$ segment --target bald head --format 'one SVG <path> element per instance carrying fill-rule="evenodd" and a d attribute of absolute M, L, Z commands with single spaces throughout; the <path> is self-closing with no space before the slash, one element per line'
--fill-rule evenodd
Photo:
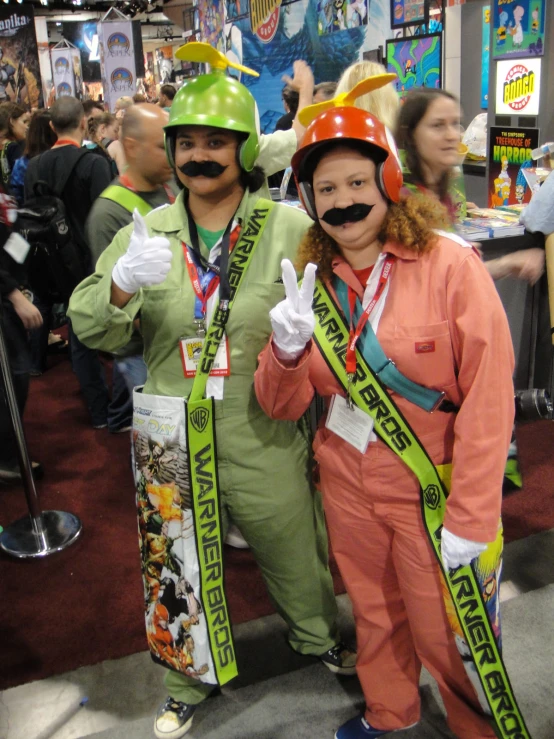
<path fill-rule="evenodd" d="M 125 147 L 124 138 L 131 138 L 141 141 L 151 136 L 153 132 L 163 128 L 168 123 L 168 114 L 156 105 L 148 103 L 137 104 L 128 109 L 122 123 L 121 132 L 121 138 Z"/>
<path fill-rule="evenodd" d="M 145 179 L 152 185 L 158 185 L 168 181 L 172 174 L 165 152 L 164 127 L 168 121 L 168 114 L 161 108 L 152 104 L 145 103 L 134 105 L 127 109 L 121 128 L 120 138 L 128 164 L 134 173 Z"/>

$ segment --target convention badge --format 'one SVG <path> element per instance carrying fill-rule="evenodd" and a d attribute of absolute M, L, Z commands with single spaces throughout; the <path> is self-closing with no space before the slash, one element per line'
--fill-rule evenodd
<path fill-rule="evenodd" d="M 338 395 L 334 395 L 331 401 L 325 426 L 338 436 L 348 442 L 363 454 L 367 449 L 373 430 L 373 419 L 366 413 L 355 405 L 350 406 L 347 399 Z"/>
<path fill-rule="evenodd" d="M 185 378 L 194 378 L 196 374 L 197 369 L 202 353 L 204 341 L 203 337 L 195 336 L 197 337 L 185 338 L 180 339 L 180 351 Z M 212 370 L 209 376 L 226 377 L 230 375 L 230 359 L 229 344 L 227 336 L 224 337 L 219 345 L 214 361 Z"/>
<path fill-rule="evenodd" d="M 17 232 L 12 232 L 5 244 L 3 248 L 18 264 L 23 264 L 30 249 L 29 243 Z"/>

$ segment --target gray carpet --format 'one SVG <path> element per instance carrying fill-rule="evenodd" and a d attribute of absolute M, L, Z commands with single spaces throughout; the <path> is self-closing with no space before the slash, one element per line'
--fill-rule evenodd
<path fill-rule="evenodd" d="M 330 739 L 338 726 L 362 708 L 363 699 L 356 679 L 337 678 L 317 663 L 306 665 L 306 660 L 289 652 L 282 642 L 283 630 L 275 616 L 237 629 L 237 646 L 243 667 L 241 678 L 198 709 L 189 737 L 197 739 Z M 551 666 L 554 661 L 554 641 L 552 637 L 552 615 L 554 608 L 554 584 L 533 592 L 529 592 L 503 604 L 505 658 L 513 686 L 533 739 L 554 739 L 554 696 Z M 393 735 L 399 739 L 445 739 L 452 736 L 446 725 L 437 689 L 429 676 L 425 674 L 422 681 L 423 719 L 418 727 Z M 152 714 L 142 719 L 130 721 L 122 726 L 92 735 L 98 739 L 152 739 Z M 269 675 L 255 679 L 254 673 L 262 667 Z M 347 618 L 346 606 L 342 603 L 343 618 Z M 288 671 L 276 676 L 286 664 Z"/>

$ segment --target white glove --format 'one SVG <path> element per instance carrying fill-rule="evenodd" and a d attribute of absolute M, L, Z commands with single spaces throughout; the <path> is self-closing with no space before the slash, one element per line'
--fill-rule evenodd
<path fill-rule="evenodd" d="M 163 237 L 149 237 L 146 222 L 135 208 L 133 215 L 134 228 L 127 251 L 116 263 L 112 272 L 113 282 L 123 291 L 130 294 L 135 294 L 140 288 L 158 284 L 164 281 L 171 267 L 172 253 L 169 247 L 169 240 Z"/>
<path fill-rule="evenodd" d="M 477 542 L 459 537 L 455 535 L 443 527 L 441 538 L 441 550 L 443 563 L 446 570 L 451 569 L 455 569 L 460 566 L 469 564 L 472 560 L 484 551 L 487 547 L 487 543 Z"/>
<path fill-rule="evenodd" d="M 286 298 L 274 307 L 270 312 L 270 317 L 273 330 L 273 342 L 277 357 L 281 359 L 298 359 L 303 353 L 307 344 L 311 339 L 315 326 L 315 317 L 312 310 L 312 304 L 317 266 L 311 263 L 306 266 L 302 285 L 299 289 L 295 270 L 290 260 L 284 258 L 281 263 L 283 281 L 285 288 Z"/>

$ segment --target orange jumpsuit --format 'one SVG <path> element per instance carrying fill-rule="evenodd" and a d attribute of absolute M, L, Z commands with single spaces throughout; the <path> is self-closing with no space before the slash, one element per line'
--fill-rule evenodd
<path fill-rule="evenodd" d="M 427 539 L 422 519 L 418 481 L 401 460 L 380 441 L 370 443 L 365 455 L 324 427 L 322 421 L 314 442 L 331 544 L 354 608 L 358 646 L 357 670 L 367 703 L 366 719 L 373 727 L 393 730 L 419 721 L 420 703 L 418 687 L 422 662 L 438 683 L 447 711 L 450 728 L 461 739 L 496 737 L 479 705 L 462 663 L 445 615 L 437 562 Z M 496 539 L 501 505 L 501 485 L 514 416 L 513 351 L 506 315 L 493 283 L 476 253 L 444 235 L 434 249 L 420 256 L 396 244 L 386 244 L 383 250 L 396 256 L 390 279 L 389 291 L 377 332 L 382 348 L 403 374 L 422 385 L 443 391 L 460 410 L 456 413 L 428 413 L 396 394 L 391 394 L 435 464 L 453 462 L 452 483 L 443 524 L 455 535 L 485 543 Z M 270 343 L 260 355 L 254 382 L 259 403 L 272 418 L 297 420 L 309 405 L 315 392 L 326 398 L 342 392 L 314 343 L 310 343 L 295 368 L 286 367 L 277 360 Z M 334 273 L 357 291 L 360 300 L 364 292 L 348 264 L 339 256 L 333 263 Z"/>

